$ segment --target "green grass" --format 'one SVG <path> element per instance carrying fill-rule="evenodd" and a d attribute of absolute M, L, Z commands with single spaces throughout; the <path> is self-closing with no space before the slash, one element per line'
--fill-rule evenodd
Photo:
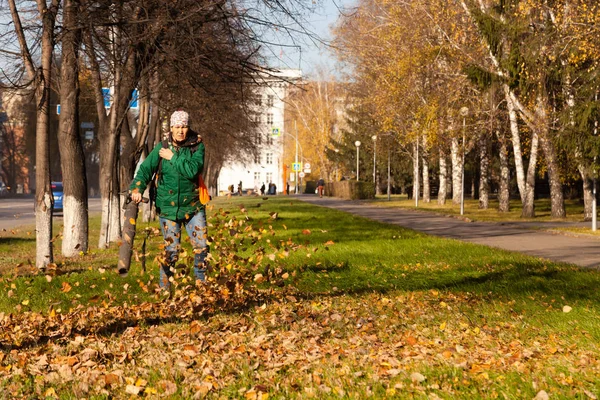
<path fill-rule="evenodd" d="M 55 392 L 62 398 L 126 398 L 134 386 L 147 395 L 166 393 L 168 398 L 190 398 L 194 395 L 216 398 L 259 398 L 265 392 L 272 398 L 532 398 L 543 389 L 553 398 L 582 398 L 599 395 L 600 296 L 600 273 L 477 245 L 433 237 L 284 197 L 244 197 L 212 202 L 211 252 L 250 265 L 264 254 L 263 264 L 290 274 L 283 288 L 262 285 L 263 294 L 240 309 L 220 308 L 209 314 L 174 320 L 167 315 L 151 319 L 128 320 L 126 326 L 98 334 L 79 334 L 23 346 L 5 341 L 9 331 L 17 329 L 8 319 L 0 329 L 0 341 L 6 349 L 16 349 L 0 359 L 0 390 L 18 397 L 38 397 Z M 159 251 L 160 238 L 152 238 L 146 273 L 135 261 L 128 278 L 120 278 L 114 270 L 117 248 L 99 251 L 93 245 L 89 253 L 71 261 L 57 257 L 57 275 L 28 274 L 27 259 L 34 260 L 35 243 L 25 229 L 0 236 L 0 323 L 11 313 L 24 318 L 35 312 L 64 314 L 91 306 L 99 316 L 106 302 L 112 312 L 129 309 L 136 304 L 167 304 L 156 290 L 157 267 L 152 259 Z M 215 234 L 225 223 L 229 226 L 222 236 Z M 48 368 L 38 360 L 48 353 Z M 97 232 L 98 221 L 94 218 L 90 232 Z M 95 245 L 98 237 L 93 234 L 89 242 Z M 226 254 L 237 249 L 237 258 Z M 76 358 L 67 369 L 69 357 Z"/>
<path fill-rule="evenodd" d="M 505 213 L 498 212 L 498 201 L 495 199 L 490 199 L 488 209 L 479 209 L 479 200 L 465 199 L 464 204 L 464 217 L 474 221 L 501 222 L 519 221 L 520 222 L 541 222 L 556 221 L 551 215 L 550 199 L 539 199 L 535 200 L 535 218 L 521 218 L 521 202 L 517 199 L 510 200 L 510 211 Z M 430 203 L 424 203 L 421 198 L 416 208 L 414 199 L 407 199 L 407 195 L 393 195 L 389 202 L 386 195 L 380 195 L 374 200 L 369 202 L 369 204 L 384 207 L 394 207 L 412 209 L 417 209 L 439 213 L 447 215 L 460 216 L 460 205 L 452 205 L 452 199 L 447 199 L 445 205 L 439 205 L 436 198 L 432 198 Z M 583 221 L 583 206 L 579 200 L 569 200 L 565 200 L 566 219 L 561 219 L 558 221 L 565 221 L 578 222 Z"/>

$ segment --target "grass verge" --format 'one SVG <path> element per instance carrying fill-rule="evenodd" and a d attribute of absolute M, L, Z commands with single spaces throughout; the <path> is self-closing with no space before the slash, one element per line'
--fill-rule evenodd
<path fill-rule="evenodd" d="M 464 212 L 463 217 L 474 221 L 497 222 L 538 222 L 542 223 L 549 222 L 583 222 L 583 205 L 577 200 L 565 200 L 566 219 L 555 220 L 551 215 L 551 207 L 549 199 L 535 199 L 535 206 L 536 218 L 521 218 L 521 204 L 519 200 L 514 199 L 510 201 L 510 211 L 502 213 L 498 212 L 498 200 L 491 198 L 487 209 L 479 209 L 479 200 L 465 199 L 464 204 Z M 375 200 L 369 201 L 369 204 L 384 207 L 394 207 L 412 209 L 416 208 L 422 210 L 460 217 L 460 206 L 452 204 L 452 200 L 448 199 L 444 205 L 439 205 L 436 199 L 432 198 L 431 202 L 427 203 L 420 200 L 417 208 L 413 199 L 408 199 L 406 195 L 393 195 L 388 202 L 387 197 L 379 195 Z"/>

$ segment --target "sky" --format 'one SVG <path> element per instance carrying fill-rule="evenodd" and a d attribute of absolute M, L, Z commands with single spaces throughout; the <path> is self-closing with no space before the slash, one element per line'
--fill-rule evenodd
<path fill-rule="evenodd" d="M 279 47 L 279 54 L 275 54 L 277 59 L 274 63 L 275 67 L 286 68 L 301 69 L 304 76 L 316 76 L 320 67 L 327 72 L 335 74 L 334 70 L 336 62 L 334 53 L 328 46 L 314 41 L 307 38 L 299 38 L 296 43 L 298 48 L 283 47 Z M 315 12 L 306 16 L 308 23 L 305 28 L 314 33 L 326 43 L 332 40 L 331 27 L 335 24 L 341 13 L 346 13 L 357 2 L 354 0 L 320 0 L 317 4 L 317 8 Z"/>

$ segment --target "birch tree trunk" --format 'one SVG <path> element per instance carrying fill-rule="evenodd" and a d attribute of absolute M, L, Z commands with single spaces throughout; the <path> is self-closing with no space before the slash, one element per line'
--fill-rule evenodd
<path fill-rule="evenodd" d="M 510 181 L 509 158 L 507 142 L 505 137 L 499 131 L 495 131 L 500 144 L 499 154 L 500 166 L 500 177 L 498 197 L 499 205 L 498 212 L 510 212 L 510 188 L 509 190 Z"/>
<path fill-rule="evenodd" d="M 522 203 L 525 203 L 525 197 L 526 199 L 525 191 L 526 181 L 521 146 L 519 129 L 518 127 L 517 112 L 513 102 L 510 96 L 510 90 L 508 85 L 503 85 L 509 118 L 512 143 L 514 158 L 517 183 L 518 188 Z"/>
<path fill-rule="evenodd" d="M 439 155 L 439 179 L 438 202 L 439 205 L 445 205 L 446 201 L 447 193 L 447 177 L 448 171 L 447 167 L 446 156 L 440 148 Z"/>
<path fill-rule="evenodd" d="M 78 56 L 81 39 L 81 33 L 78 27 L 77 15 L 79 6 L 78 0 L 65 0 L 64 4 L 63 21 L 65 29 L 62 41 L 62 61 L 60 73 L 61 82 L 60 95 L 61 113 L 59 119 L 59 129 L 58 133 L 64 194 L 63 199 L 64 206 L 63 217 L 64 225 L 62 247 L 62 254 L 67 257 L 72 257 L 88 250 L 88 209 L 87 178 L 84 161 L 85 157 L 79 132 L 79 74 Z"/>
<path fill-rule="evenodd" d="M 40 67 L 38 68 L 34 65 L 33 58 L 27 42 L 19 13 L 14 0 L 8 0 L 13 25 L 20 47 L 22 60 L 29 78 L 33 83 L 37 107 L 36 126 L 36 188 L 35 203 L 36 225 L 36 266 L 41 269 L 53 262 L 52 231 L 52 208 L 53 202 L 49 163 L 50 156 L 49 147 L 49 131 L 50 89 L 52 74 L 52 57 L 54 49 L 54 30 L 59 4 L 59 0 L 52 0 L 49 8 L 44 0 L 36 0 L 39 16 L 42 22 Z"/>
<path fill-rule="evenodd" d="M 517 118 L 517 113 L 514 101 L 510 94 L 510 90 L 507 85 L 503 85 L 509 115 L 511 135 L 515 163 L 515 167 L 517 178 L 517 183 L 522 203 L 522 212 L 521 216 L 527 218 L 535 218 L 535 212 L 534 200 L 535 190 L 535 174 L 537 158 L 538 145 L 539 139 L 537 133 L 533 132 L 532 136 L 529 163 L 526 177 L 524 173 L 524 167 Z"/>
<path fill-rule="evenodd" d="M 479 143 L 480 169 L 479 197 L 479 209 L 488 209 L 489 205 L 489 154 L 488 150 L 489 142 L 488 137 L 489 139 L 488 133 L 484 131 L 480 137 Z"/>
<path fill-rule="evenodd" d="M 523 205 L 521 216 L 525 218 L 535 218 L 535 206 L 534 202 L 535 186 L 535 176 L 537 157 L 539 139 L 537 133 L 532 133 L 530 156 L 526 179 L 525 183 Z"/>
<path fill-rule="evenodd" d="M 431 200 L 431 194 L 429 174 L 429 168 L 428 163 L 429 153 L 427 149 L 427 136 L 423 135 L 422 161 L 422 167 L 423 201 L 428 204 Z"/>
<path fill-rule="evenodd" d="M 459 205 L 461 200 L 462 188 L 462 159 L 459 150 L 459 145 L 458 138 L 452 138 L 451 145 L 452 172 L 452 203 L 455 205 Z"/>
<path fill-rule="evenodd" d="M 418 200 L 420 195 L 419 170 L 419 142 L 417 139 L 413 145 L 413 200 Z"/>

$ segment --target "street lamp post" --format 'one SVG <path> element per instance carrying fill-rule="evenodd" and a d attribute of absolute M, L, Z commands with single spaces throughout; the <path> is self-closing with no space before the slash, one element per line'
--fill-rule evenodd
<path fill-rule="evenodd" d="M 361 144 L 361 142 L 357 140 L 356 142 L 355 140 L 355 144 L 357 151 L 357 166 L 356 168 L 357 176 L 356 178 L 358 182 L 359 180 L 359 148 Z"/>
<path fill-rule="evenodd" d="M 334 150 L 336 154 L 335 174 L 335 180 L 338 181 L 339 181 L 340 177 L 339 176 L 339 163 L 338 159 L 339 149 L 335 148 Z"/>
<path fill-rule="evenodd" d="M 387 181 L 387 193 L 388 201 L 392 200 L 391 199 L 391 153 L 390 149 L 388 147 L 388 169 L 387 174 L 388 172 Z"/>
<path fill-rule="evenodd" d="M 377 135 L 374 135 L 371 137 L 373 141 L 373 181 L 375 188 L 375 193 L 377 192 L 376 187 L 376 145 Z"/>
<path fill-rule="evenodd" d="M 297 139 L 298 133 L 296 121 L 294 121 L 294 124 L 296 136 L 294 137 L 295 141 L 295 164 L 298 165 L 298 137 Z M 298 195 L 298 172 L 296 168 L 295 175 L 295 188 L 294 193 Z"/>
<path fill-rule="evenodd" d="M 466 117 L 468 114 L 469 110 L 467 107 L 463 107 L 460 109 L 460 113 L 463 118 L 463 122 L 462 153 L 462 166 L 461 189 L 460 213 L 460 215 L 464 215 L 464 191 L 465 169 L 465 154 L 466 148 L 465 141 L 466 121 Z"/>
<path fill-rule="evenodd" d="M 596 179 L 595 174 L 594 172 L 593 184 L 593 188 L 592 215 L 592 231 L 596 231 L 597 229 L 597 212 L 596 191 Z"/>

